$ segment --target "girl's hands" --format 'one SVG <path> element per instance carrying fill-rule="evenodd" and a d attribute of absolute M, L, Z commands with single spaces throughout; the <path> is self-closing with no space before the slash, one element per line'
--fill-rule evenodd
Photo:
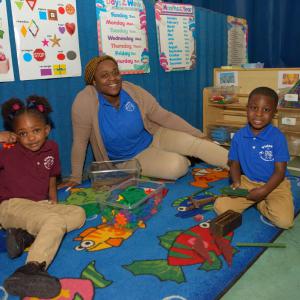
<path fill-rule="evenodd" d="M 59 188 L 57 189 L 66 188 L 71 188 L 77 185 L 79 185 L 79 183 L 71 180 L 67 180 L 65 181 L 64 181 L 57 186 Z"/>
<path fill-rule="evenodd" d="M 3 143 L 15 143 L 17 139 L 16 133 L 15 135 L 13 132 L 6 131 L 2 131 L 1 133 L 0 131 L 0 142 Z"/>

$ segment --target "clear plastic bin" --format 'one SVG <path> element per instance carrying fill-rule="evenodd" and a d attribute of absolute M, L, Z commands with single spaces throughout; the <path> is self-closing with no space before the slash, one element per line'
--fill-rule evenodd
<path fill-rule="evenodd" d="M 299 109 L 296 108 L 291 111 L 280 111 L 279 109 L 279 128 L 283 131 L 289 131 L 300 132 L 300 109 Z"/>
<path fill-rule="evenodd" d="M 208 137 L 212 140 L 217 142 L 220 144 L 230 144 L 231 141 L 236 131 L 240 130 L 239 129 L 234 127 L 224 126 L 212 126 L 212 125 L 208 127 Z"/>
<path fill-rule="evenodd" d="M 161 202 L 167 191 L 164 184 L 159 182 L 131 178 L 114 187 L 111 191 L 109 196 L 105 199 L 98 198 L 103 223 L 113 224 L 119 227 L 133 228 L 142 227 L 147 220 L 153 215 L 157 213 L 160 207 Z"/>
<path fill-rule="evenodd" d="M 91 182 L 92 188 L 96 191 L 106 189 L 110 189 L 114 186 L 118 184 L 131 178 L 140 178 L 141 168 L 139 162 L 135 159 L 130 160 L 119 160 L 105 161 L 97 162 L 99 161 L 92 162 L 89 171 L 89 175 Z"/>
<path fill-rule="evenodd" d="M 239 87 L 235 86 L 230 86 L 226 87 L 210 87 L 211 94 L 209 100 L 211 103 L 220 104 L 225 104 L 236 103 L 239 101 L 238 98 Z"/>
<path fill-rule="evenodd" d="M 212 140 L 217 142 L 221 144 L 225 144 L 229 143 L 230 139 L 229 127 L 217 126 L 209 126 L 208 131 L 208 137 Z"/>
<path fill-rule="evenodd" d="M 289 134 L 287 133 L 285 134 L 287 141 L 290 155 L 293 156 L 299 156 L 300 154 L 300 134 Z"/>

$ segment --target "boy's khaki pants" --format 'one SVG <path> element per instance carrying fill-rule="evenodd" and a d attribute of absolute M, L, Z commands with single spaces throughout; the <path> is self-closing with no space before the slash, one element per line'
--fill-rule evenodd
<path fill-rule="evenodd" d="M 268 219 L 275 225 L 281 228 L 287 229 L 293 226 L 294 214 L 294 210 L 293 197 L 292 195 L 290 181 L 286 179 L 267 196 L 265 200 L 260 201 L 257 205 L 258 210 Z M 220 197 L 215 201 L 214 208 L 217 214 L 220 214 L 228 210 L 232 210 L 241 213 L 246 209 L 251 206 L 256 204 L 254 202 L 243 197 L 232 198 L 228 197 Z M 252 181 L 243 175 L 241 178 L 241 187 L 249 190 L 264 185 L 264 183 Z"/>
<path fill-rule="evenodd" d="M 203 138 L 198 138 L 186 133 L 161 127 L 155 134 L 152 142 L 150 146 L 135 157 L 140 163 L 142 170 L 142 175 L 147 176 L 174 180 L 186 174 L 190 165 L 190 161 L 185 157 L 188 156 L 195 157 L 213 165 L 227 168 L 228 155 L 228 151 L 224 148 L 210 141 Z"/>
<path fill-rule="evenodd" d="M 52 261 L 59 247 L 65 233 L 81 227 L 85 221 L 85 212 L 80 206 L 57 204 L 51 204 L 47 201 L 39 201 L 37 202 L 20 198 L 11 198 L 11 199 L 4 201 L 0 204 L 0 224 L 4 229 L 11 228 L 21 228 L 25 230 L 36 237 L 34 242 L 31 246 L 28 253 L 27 262 L 34 261 L 41 263 L 45 261 L 48 267 Z"/>

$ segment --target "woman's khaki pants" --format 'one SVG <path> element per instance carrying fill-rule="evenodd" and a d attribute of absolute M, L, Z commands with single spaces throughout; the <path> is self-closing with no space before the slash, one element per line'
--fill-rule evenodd
<path fill-rule="evenodd" d="M 228 151 L 224 148 L 206 139 L 198 138 L 186 133 L 165 128 L 160 128 L 153 138 L 153 141 L 150 146 L 135 157 L 139 162 L 142 169 L 142 175 L 147 176 L 174 180 L 186 174 L 190 165 L 190 161 L 185 156 L 189 156 L 198 158 L 209 164 L 222 167 L 227 167 Z"/>

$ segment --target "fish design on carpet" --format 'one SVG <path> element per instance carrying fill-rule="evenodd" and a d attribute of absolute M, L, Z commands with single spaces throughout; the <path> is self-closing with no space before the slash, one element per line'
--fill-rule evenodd
<path fill-rule="evenodd" d="M 72 300 L 77 299 L 92 300 L 94 297 L 94 288 L 93 283 L 89 280 L 74 278 L 64 278 L 60 279 L 61 289 L 60 294 L 55 297 L 50 299 L 53 300 Z M 46 300 L 48 299 L 33 297 L 26 297 L 22 299 L 25 300 Z"/>
<path fill-rule="evenodd" d="M 168 250 L 167 260 L 160 259 L 158 260 L 145 260 L 135 261 L 128 265 L 124 265 L 123 267 L 131 272 L 135 275 L 152 275 L 157 277 L 161 280 L 171 280 L 180 283 L 185 282 L 185 276 L 182 267 L 190 265 L 201 264 L 201 266 L 197 269 L 206 271 L 219 270 L 223 267 L 220 257 L 222 255 L 229 266 L 231 266 L 233 256 L 236 251 L 230 244 L 233 236 L 233 231 L 224 237 L 216 237 L 211 234 L 210 227 L 210 222 L 203 222 L 198 225 L 192 227 L 184 231 L 174 231 L 168 232 L 164 235 L 159 237 L 161 245 Z"/>
<path fill-rule="evenodd" d="M 198 187 L 205 188 L 209 187 L 209 183 L 224 179 L 229 177 L 229 173 L 228 170 L 222 168 L 216 167 L 218 168 L 193 168 L 192 173 L 192 175 L 194 180 L 195 181 L 191 182 L 191 185 Z"/>
<path fill-rule="evenodd" d="M 95 261 L 91 261 L 81 272 L 80 278 L 60 278 L 61 288 L 60 294 L 50 300 L 94 300 L 95 288 L 105 288 L 113 283 L 109 280 L 108 280 L 100 273 L 96 270 L 95 265 Z M 49 299 L 40 298 L 34 297 L 26 297 L 22 300 L 49 300 Z"/>
<path fill-rule="evenodd" d="M 132 229 L 124 228 L 119 228 L 112 225 L 103 224 L 96 227 L 92 227 L 88 228 L 82 232 L 78 236 L 73 239 L 76 241 L 80 241 L 80 244 L 75 247 L 75 250 L 80 251 L 84 250 L 87 251 L 98 251 L 109 248 L 114 247 L 118 247 L 122 244 L 124 240 L 128 239 L 134 232 Z"/>
<path fill-rule="evenodd" d="M 96 199 L 96 194 L 93 188 L 75 187 L 77 188 L 71 188 L 68 196 L 65 200 L 65 204 L 76 205 L 81 206 L 85 211 L 87 218 L 97 215 L 100 213 L 100 208 L 99 203 Z M 104 190 L 103 191 L 99 191 L 97 194 L 97 198 L 100 199 L 105 199 L 109 196 L 109 192 Z"/>
<path fill-rule="evenodd" d="M 179 198 L 172 202 L 174 203 L 171 205 L 177 207 L 178 214 L 177 212 L 176 216 L 182 218 L 188 218 L 196 216 L 196 215 L 205 213 L 205 212 L 213 209 L 213 203 L 216 199 L 216 195 L 210 192 L 205 192 L 201 191 L 196 194 L 192 194 L 192 195 Z"/>

